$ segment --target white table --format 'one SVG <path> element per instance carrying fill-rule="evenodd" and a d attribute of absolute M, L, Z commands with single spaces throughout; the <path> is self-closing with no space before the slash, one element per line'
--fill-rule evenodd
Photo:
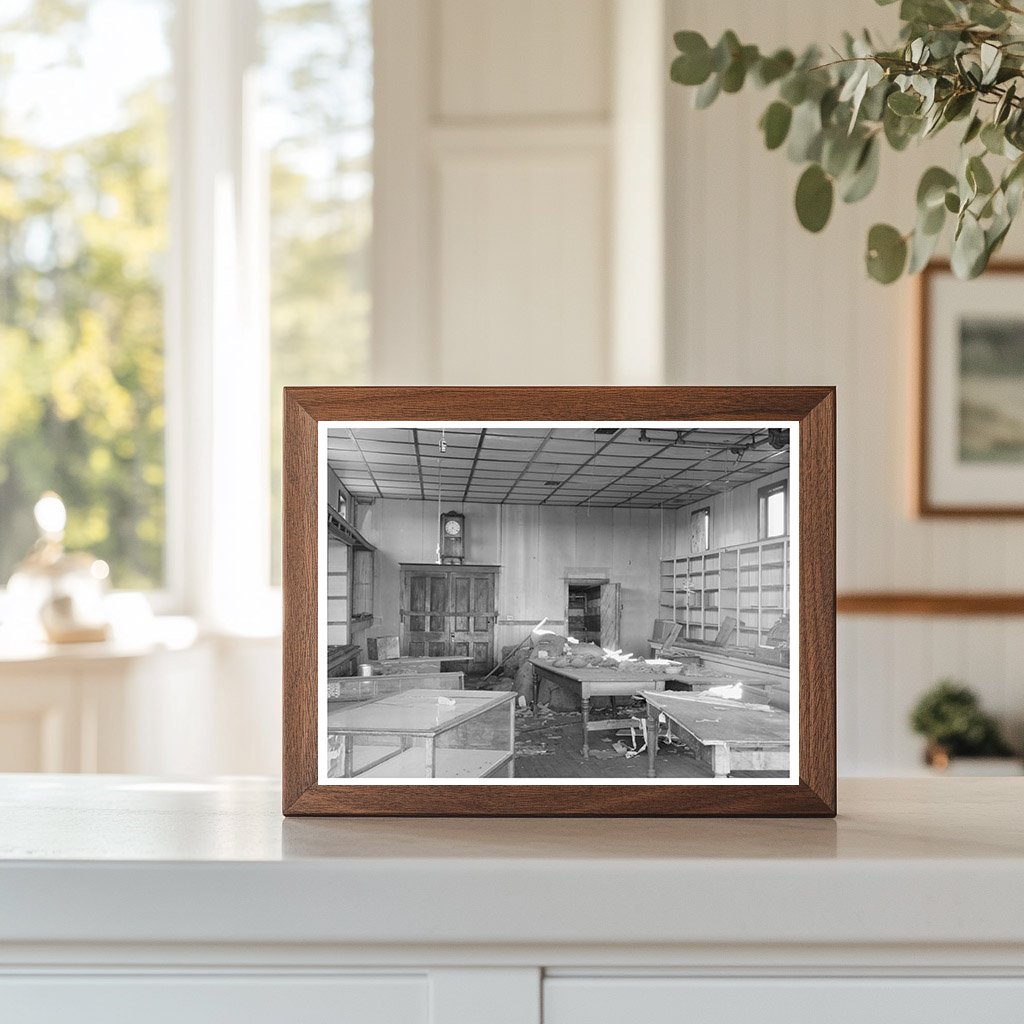
<path fill-rule="evenodd" d="M 735 1013 L 773 1024 L 812 1019 L 821 1024 L 979 1020 L 989 1024 L 1019 1024 L 1024 1003 L 1024 781 L 987 779 L 853 780 L 840 784 L 839 820 L 282 820 L 275 784 L 242 780 L 190 782 L 119 777 L 8 776 L 0 780 L 0 1006 L 18 1024 L 138 1020 L 153 1024 L 330 1019 L 335 1022 L 540 1024 L 596 1024 L 633 1019 L 639 1006 L 647 1019 L 696 1019 Z"/>

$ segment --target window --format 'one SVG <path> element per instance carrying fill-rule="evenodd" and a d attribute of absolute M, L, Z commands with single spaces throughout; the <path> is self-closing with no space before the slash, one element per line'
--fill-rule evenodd
<path fill-rule="evenodd" d="M 758 490 L 759 520 L 759 538 L 763 539 L 784 536 L 788 533 L 788 485 L 784 480 Z"/>
<path fill-rule="evenodd" d="M 373 619 L 374 551 L 353 547 L 351 564 L 352 594 L 351 614 L 353 619 Z"/>
<path fill-rule="evenodd" d="M 370 320 L 370 245 L 372 202 L 373 84 L 370 0 L 263 0 L 262 42 L 263 46 L 261 122 L 269 165 L 269 349 L 271 565 L 276 580 L 280 560 L 281 454 L 281 389 L 285 385 L 366 383 Z"/>
<path fill-rule="evenodd" d="M 691 513 L 690 553 L 700 553 L 708 551 L 710 547 L 710 507 L 705 507 Z"/>
<path fill-rule="evenodd" d="M 74 0 L 10 0 L 0 6 L 0 524 L 0 587 L 36 539 L 31 510 L 43 490 L 58 490 L 68 506 L 67 544 L 107 560 L 115 587 L 169 592 L 159 605 L 201 615 L 215 628 L 274 631 L 281 611 L 273 589 L 280 558 L 280 391 L 285 384 L 365 382 L 368 365 L 373 134 L 371 0 Z"/>
<path fill-rule="evenodd" d="M 165 512 L 163 271 L 168 236 L 168 121 L 171 87 L 170 0 L 81 0 L 76 4 L 13 0 L 0 13 L 0 515 L 0 587 L 36 539 L 31 509 L 44 490 L 58 491 L 68 507 L 67 544 L 106 559 L 115 587 L 160 588 L 165 580 Z"/>

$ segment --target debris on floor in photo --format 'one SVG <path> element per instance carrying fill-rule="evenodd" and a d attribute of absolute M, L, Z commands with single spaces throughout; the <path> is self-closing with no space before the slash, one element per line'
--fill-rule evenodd
<path fill-rule="evenodd" d="M 561 742 L 563 730 L 572 726 L 579 726 L 582 720 L 581 712 L 554 712 L 546 705 L 540 705 L 535 709 L 519 707 L 516 712 L 516 734 L 515 753 L 516 757 L 533 757 L 552 753 L 552 748 Z"/>

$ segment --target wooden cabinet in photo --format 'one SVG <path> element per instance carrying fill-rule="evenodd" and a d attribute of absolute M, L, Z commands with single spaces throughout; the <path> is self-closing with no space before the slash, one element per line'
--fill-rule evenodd
<path fill-rule="evenodd" d="M 401 567 L 401 651 L 404 656 L 465 658 L 464 669 L 467 675 L 481 675 L 490 670 L 494 662 L 494 629 L 497 610 L 495 605 L 497 566 L 452 566 L 403 563 Z"/>

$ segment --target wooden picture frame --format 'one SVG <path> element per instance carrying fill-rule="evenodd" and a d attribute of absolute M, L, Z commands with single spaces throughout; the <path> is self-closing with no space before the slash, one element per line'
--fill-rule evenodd
<path fill-rule="evenodd" d="M 835 389 L 830 387 L 697 387 L 603 388 L 306 387 L 284 389 L 283 603 L 284 607 L 283 708 L 283 813 L 289 815 L 415 816 L 834 816 L 836 812 L 835 633 Z M 484 784 L 381 785 L 321 784 L 318 772 L 318 560 L 320 548 L 319 425 L 334 421 L 493 422 L 526 421 L 630 424 L 691 421 L 780 421 L 798 426 L 799 481 L 796 577 L 800 584 L 797 634 L 799 740 L 791 774 L 785 781 L 730 779 L 727 786 L 664 785 Z"/>
<path fill-rule="evenodd" d="M 1011 314 L 1024 336 L 1024 314 L 1017 312 L 1019 290 L 1024 283 L 1024 261 L 1000 261 L 991 263 L 982 277 L 971 281 L 957 281 L 947 261 L 933 261 L 920 273 L 917 284 L 917 327 L 915 372 L 917 400 L 914 441 L 913 510 L 921 518 L 1003 518 L 1024 516 L 1024 500 L 1016 496 L 993 499 L 992 494 L 1001 488 L 1000 478 L 1020 477 L 1024 462 L 1019 457 L 1020 443 L 1015 464 L 986 464 L 982 453 L 971 464 L 965 461 L 957 468 L 953 430 L 959 429 L 961 460 L 963 456 L 965 432 L 969 430 L 961 404 L 959 426 L 953 423 L 957 395 L 952 377 L 958 370 L 961 389 L 960 400 L 963 404 L 964 369 L 953 365 L 959 354 L 953 350 L 949 320 L 951 315 L 961 315 L 961 347 L 964 343 L 963 331 L 970 316 L 997 319 Z M 1006 291 L 1002 311 L 994 304 L 1000 291 Z M 1018 278 L 1011 286 L 1008 277 Z"/>

